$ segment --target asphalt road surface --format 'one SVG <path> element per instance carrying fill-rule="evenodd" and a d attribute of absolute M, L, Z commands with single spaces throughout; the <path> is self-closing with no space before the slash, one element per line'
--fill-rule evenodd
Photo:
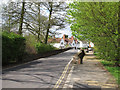
<path fill-rule="evenodd" d="M 56 83 L 61 75 L 65 67 L 71 59 L 73 55 L 77 53 L 77 50 L 73 49 L 66 51 L 57 55 L 52 56 L 45 58 L 38 59 L 34 61 L 18 66 L 10 69 L 4 70 L 3 69 L 2 80 L 2 88 L 53 88 Z"/>

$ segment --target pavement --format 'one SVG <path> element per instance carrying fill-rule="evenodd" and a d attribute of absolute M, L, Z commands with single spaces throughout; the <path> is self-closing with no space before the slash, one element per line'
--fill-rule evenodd
<path fill-rule="evenodd" d="M 88 53 L 87 52 L 84 58 L 83 59 L 83 64 L 74 64 L 71 70 L 69 75 L 68 76 L 66 81 L 63 87 L 64 88 L 69 88 L 69 90 L 75 90 L 73 89 L 82 90 L 107 90 L 105 89 L 110 90 L 118 90 L 117 87 L 118 87 L 115 81 L 115 78 L 104 68 L 100 62 L 100 60 L 99 60 L 94 56 L 92 51 Z"/>
<path fill-rule="evenodd" d="M 70 61 L 73 56 L 73 55 L 77 53 L 77 50 L 73 49 L 66 51 L 62 53 L 45 58 L 38 59 L 27 63 L 10 68 L 7 69 L 2 71 L 2 88 L 54 88 L 54 87 L 56 84 L 56 83 L 62 74 L 64 70 L 64 69 L 66 66 Z M 2 89 L 4 90 L 6 89 Z"/>

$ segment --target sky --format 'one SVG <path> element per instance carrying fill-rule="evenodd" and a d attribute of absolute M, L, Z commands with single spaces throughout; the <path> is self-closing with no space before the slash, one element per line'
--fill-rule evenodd
<path fill-rule="evenodd" d="M 62 37 L 63 36 L 63 34 L 65 34 L 68 35 L 68 37 L 71 37 L 72 36 L 72 32 L 70 28 L 70 25 L 67 24 L 65 28 L 57 31 L 57 32 L 62 33 L 60 35 L 56 35 L 56 37 Z M 2 3 L 6 4 L 9 0 L 2 0 L 0 1 L 0 7 Z M 106 0 L 106 1 L 119 1 L 119 0 Z M 66 0 L 68 4 L 69 2 L 71 2 L 72 0 Z M 0 24 L 3 21 L 1 20 L 1 16 L 0 16 Z M 91 0 L 81 0 L 81 1 L 91 1 Z M 16 1 L 16 0 L 10 0 L 10 1 Z M 56 0 L 56 1 L 61 1 L 61 0 Z M 94 1 L 99 1 L 99 0 L 94 0 Z M 40 1 L 40 0 L 39 0 Z M 41 0 L 42 1 L 42 0 Z M 64 0 L 63 0 L 64 1 Z M 80 1 L 80 0 L 79 0 Z"/>
<path fill-rule="evenodd" d="M 70 25 L 67 24 L 65 28 L 57 31 L 57 32 L 62 33 L 60 35 L 55 35 L 55 37 L 62 37 L 63 36 L 63 34 L 65 34 L 68 35 L 68 37 L 71 37 L 72 36 L 72 32 L 70 28 Z M 3 3 L 6 4 L 9 0 L 2 0 L 0 1 L 0 6 L 1 6 L 1 4 L 3 4 Z M 0 16 L 0 22 L 2 22 L 2 20 L 1 20 L 1 16 Z M 16 0 L 11 0 L 11 1 L 16 1 Z M 67 0 L 68 1 L 68 0 Z M 69 0 L 70 1 L 70 0 Z"/>
<path fill-rule="evenodd" d="M 55 37 L 61 37 L 62 39 L 63 34 L 68 35 L 68 37 L 71 37 L 72 36 L 72 32 L 69 25 L 66 25 L 66 28 L 65 28 L 61 30 L 56 31 L 62 34 L 59 35 Z"/>

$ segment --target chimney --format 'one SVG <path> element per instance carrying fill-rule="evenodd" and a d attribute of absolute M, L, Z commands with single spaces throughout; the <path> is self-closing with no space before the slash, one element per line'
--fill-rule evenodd
<path fill-rule="evenodd" d="M 53 39 L 55 39 L 55 35 L 53 35 Z"/>
<path fill-rule="evenodd" d="M 74 40 L 74 38 L 75 37 L 71 36 L 71 39 Z"/>
<path fill-rule="evenodd" d="M 63 36 L 63 40 L 65 41 L 65 33 Z"/>

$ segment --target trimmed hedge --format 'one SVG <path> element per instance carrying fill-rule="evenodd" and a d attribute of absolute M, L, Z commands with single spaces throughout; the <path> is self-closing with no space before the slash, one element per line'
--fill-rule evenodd
<path fill-rule="evenodd" d="M 57 49 L 51 45 L 49 45 L 41 43 L 37 43 L 35 46 L 38 53 L 44 53 L 50 51 Z"/>
<path fill-rule="evenodd" d="M 12 32 L 13 33 L 3 32 L 2 33 L 2 62 L 3 64 L 7 64 L 13 62 L 17 62 L 21 61 L 25 51 L 25 38 Z"/>

